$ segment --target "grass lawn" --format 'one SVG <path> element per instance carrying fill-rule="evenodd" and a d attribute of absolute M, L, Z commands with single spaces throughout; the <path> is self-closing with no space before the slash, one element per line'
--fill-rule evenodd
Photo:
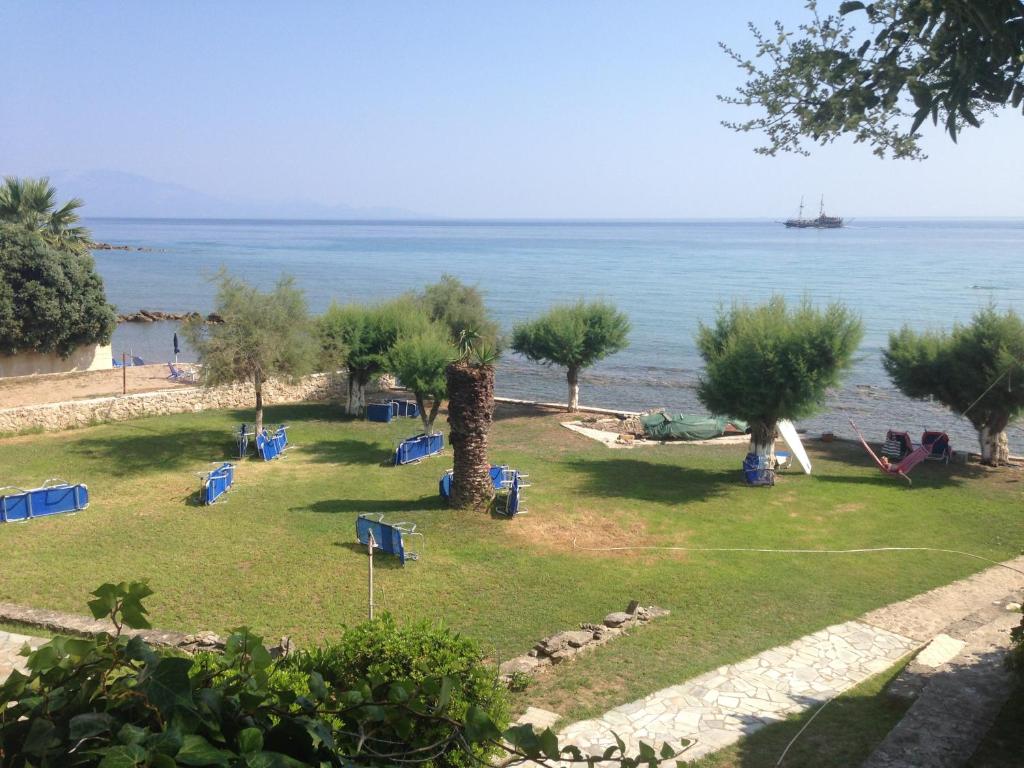
<path fill-rule="evenodd" d="M 398 439 L 418 431 L 413 419 L 387 425 L 345 420 L 334 406 L 304 405 L 269 409 L 268 422 L 288 421 L 293 447 L 284 461 L 243 461 L 227 501 L 210 508 L 196 506 L 197 471 L 232 456 L 232 430 L 252 413 L 226 411 L 158 417 L 55 434 L 28 435 L 0 440 L 0 483 L 32 487 L 51 475 L 88 483 L 93 503 L 85 513 L 0 526 L 4 566 L 0 600 L 84 613 L 87 593 L 102 581 L 147 578 L 157 593 L 148 601 L 154 625 L 175 630 L 226 629 L 246 623 L 273 640 L 287 633 L 302 645 L 330 638 L 366 615 L 366 553 L 354 543 L 354 519 L 367 511 L 415 523 L 425 535 L 422 560 L 404 567 L 376 557 L 377 604 L 402 619 L 440 621 L 479 640 L 496 661 L 523 652 L 539 638 L 624 608 L 631 598 L 669 608 L 673 614 L 539 678 L 520 698 L 575 719 L 604 709 L 986 567 L 978 560 L 933 553 L 826 555 L 574 551 L 573 546 L 665 545 L 836 548 L 906 545 L 963 549 L 999 560 L 1020 554 L 1024 540 L 1020 472 L 961 466 L 921 466 L 910 489 L 872 468 L 858 446 L 811 444 L 815 475 L 786 474 L 772 490 L 742 486 L 739 469 L 744 447 L 662 447 L 615 451 L 559 427 L 557 414 L 500 407 L 492 435 L 492 459 L 530 473 L 526 515 L 510 520 L 448 510 L 438 502 L 437 481 L 451 457 L 399 468 L 382 465 Z"/>

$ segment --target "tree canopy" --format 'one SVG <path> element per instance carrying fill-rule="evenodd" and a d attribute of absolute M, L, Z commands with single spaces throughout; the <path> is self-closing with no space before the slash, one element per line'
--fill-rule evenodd
<path fill-rule="evenodd" d="M 415 301 L 407 295 L 375 305 L 353 304 L 332 304 L 317 321 L 316 328 L 321 350 L 321 365 L 327 368 L 345 366 L 349 374 L 349 395 L 348 412 L 355 416 L 365 407 L 365 388 L 371 379 L 387 369 L 387 355 L 400 337 L 413 334 L 427 327 L 429 320 Z"/>
<path fill-rule="evenodd" d="M 537 319 L 514 326 L 512 338 L 512 348 L 530 360 L 549 365 L 566 366 L 569 389 L 569 410 L 576 410 L 578 406 L 578 372 L 627 347 L 630 324 L 627 316 L 610 303 L 601 301 L 587 303 L 582 300 L 572 305 L 556 306 Z"/>
<path fill-rule="evenodd" d="M 58 205 L 56 188 L 46 178 L 22 178 L 7 176 L 0 187 L 0 222 L 16 225 L 37 233 L 52 247 L 86 255 L 93 240 L 88 229 L 79 225 L 78 210 L 85 204 L 80 198 L 73 198 L 62 205 Z"/>
<path fill-rule="evenodd" d="M 975 314 L 971 323 L 954 325 L 951 332 L 916 332 L 905 326 L 898 332 L 891 335 L 888 348 L 884 353 L 883 365 L 896 386 L 910 398 L 933 398 L 969 420 L 978 431 L 983 460 L 989 463 L 998 463 L 1006 458 L 1000 456 L 1001 435 L 1010 421 L 1024 411 L 1024 322 L 1013 310 L 1002 313 L 990 306 Z"/>
<path fill-rule="evenodd" d="M 107 303 L 102 280 L 96 272 L 91 256 L 51 247 L 40 234 L 18 225 L 0 223 L 0 354 L 11 354 L 30 350 L 42 353 L 55 353 L 65 357 L 79 346 L 109 343 L 117 322 L 113 308 Z"/>
<path fill-rule="evenodd" d="M 731 309 L 720 311 L 713 326 L 700 324 L 696 342 L 706 366 L 698 387 L 698 399 L 714 414 L 738 417 L 751 423 L 752 445 L 760 454 L 767 451 L 778 420 L 802 418 L 813 413 L 823 405 L 827 390 L 838 383 L 841 373 L 848 369 L 862 337 L 861 320 L 840 303 L 834 303 L 819 311 L 806 300 L 790 310 L 782 297 L 777 296 L 760 306 L 734 305 Z"/>
<path fill-rule="evenodd" d="M 201 381 L 205 386 L 250 381 L 255 388 L 257 432 L 262 428 L 263 384 L 271 377 L 295 378 L 312 370 L 316 354 L 304 294 L 295 286 L 293 278 L 283 275 L 271 291 L 265 292 L 225 272 L 220 272 L 215 312 L 224 320 L 218 324 L 208 324 L 199 319 L 187 322 L 182 329 L 191 346 L 197 351 L 201 365 Z"/>
<path fill-rule="evenodd" d="M 812 17 L 792 33 L 777 22 L 771 34 L 750 25 L 755 44 L 755 58 L 768 61 L 764 68 L 727 45 L 722 46 L 750 78 L 733 96 L 719 98 L 729 103 L 760 107 L 765 114 L 746 121 L 724 123 L 735 130 L 762 132 L 767 143 L 756 151 L 774 156 L 778 151 L 804 152 L 803 140 L 825 145 L 843 134 L 871 145 L 876 155 L 903 158 L 923 158 L 918 130 L 927 119 L 942 126 L 954 142 L 963 126 L 980 126 L 983 114 L 1004 105 L 1019 109 L 1024 101 L 1024 3 L 1020 0 L 877 0 L 873 2 L 842 2 L 836 15 L 820 15 L 815 2 L 807 3 Z M 860 31 L 849 20 L 864 20 L 868 29 Z"/>
<path fill-rule="evenodd" d="M 448 274 L 443 274 L 439 282 L 427 286 L 419 297 L 431 320 L 442 323 L 449 329 L 452 341 L 456 343 L 468 333 L 490 345 L 497 346 L 499 342 L 499 329 L 497 324 L 490 316 L 480 291 L 476 286 L 465 285 L 457 278 Z"/>
<path fill-rule="evenodd" d="M 425 329 L 410 335 L 399 338 L 387 353 L 385 363 L 387 370 L 396 375 L 402 384 L 413 392 L 419 408 L 425 432 L 431 432 L 442 401 L 447 395 L 446 367 L 458 358 L 458 352 L 451 340 L 447 326 L 435 323 Z M 425 403 L 429 400 L 431 404 L 428 411 Z"/>

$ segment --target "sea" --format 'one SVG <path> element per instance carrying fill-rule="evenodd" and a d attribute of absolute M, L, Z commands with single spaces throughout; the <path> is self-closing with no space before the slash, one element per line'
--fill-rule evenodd
<path fill-rule="evenodd" d="M 712 323 L 718 311 L 736 302 L 758 303 L 774 295 L 821 304 L 840 300 L 861 315 L 866 333 L 852 368 L 829 397 L 821 413 L 797 424 L 812 434 L 828 431 L 850 437 L 849 415 L 871 439 L 883 439 L 887 428 L 904 429 L 917 439 L 925 428 L 949 431 L 955 447 L 977 450 L 976 434 L 967 422 L 933 402 L 908 400 L 895 389 L 882 369 L 881 354 L 890 333 L 905 324 L 917 330 L 948 329 L 989 304 L 1024 313 L 1024 219 L 973 220 L 854 220 L 840 230 L 793 230 L 769 220 L 656 221 L 347 221 L 96 219 L 86 221 L 97 241 L 146 250 L 97 250 L 95 258 L 110 300 L 122 314 L 141 309 L 208 313 L 214 309 L 214 278 L 221 267 L 261 287 L 269 287 L 282 275 L 291 275 L 305 292 L 311 312 L 320 313 L 333 302 L 374 301 L 421 289 L 447 273 L 479 287 L 491 312 L 505 331 L 556 304 L 598 298 L 611 301 L 628 314 L 632 326 L 629 347 L 589 369 L 581 377 L 582 404 L 638 411 L 657 408 L 694 413 L 704 412 L 695 394 L 702 367 L 694 339 L 700 323 Z M 563 401 L 566 397 L 565 373 L 506 352 L 497 368 L 497 395 L 541 401 Z M 172 359 L 175 323 L 121 324 L 113 336 L 114 350 L 161 363 Z M 1024 452 L 1024 429 L 1014 424 L 1009 431 L 1013 451 Z M 178 360 L 195 359 L 186 346 Z"/>

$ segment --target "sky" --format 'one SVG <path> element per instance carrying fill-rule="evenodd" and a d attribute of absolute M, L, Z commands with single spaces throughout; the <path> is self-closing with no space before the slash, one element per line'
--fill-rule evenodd
<path fill-rule="evenodd" d="M 8 76 L 0 93 L 0 173 L 64 178 L 95 171 L 128 173 L 231 201 L 314 201 L 319 204 L 392 209 L 453 218 L 782 218 L 795 214 L 801 195 L 815 201 L 824 193 L 829 212 L 848 216 L 1023 216 L 1024 117 L 1007 113 L 964 135 L 956 146 L 934 129 L 924 140 L 930 158 L 923 162 L 878 160 L 866 146 L 843 142 L 813 150 L 812 157 L 755 155 L 759 137 L 722 128 L 721 119 L 745 119 L 747 111 L 717 101 L 742 81 L 741 74 L 718 47 L 718 40 L 749 49 L 748 20 L 767 27 L 775 17 L 794 23 L 805 15 L 800 0 L 716 3 L 648 0 L 644 2 L 389 2 L 115 2 L 60 3 L 43 0 L 6 0 L 0 7 Z"/>

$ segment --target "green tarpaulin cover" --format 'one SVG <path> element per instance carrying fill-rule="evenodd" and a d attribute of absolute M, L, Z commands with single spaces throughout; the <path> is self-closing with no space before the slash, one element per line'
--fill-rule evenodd
<path fill-rule="evenodd" d="M 644 428 L 645 436 L 652 439 L 704 440 L 722 436 L 726 431 L 727 425 L 732 425 L 738 432 L 744 432 L 748 426 L 746 422 L 726 417 L 713 417 L 685 414 L 670 414 L 662 412 L 641 417 L 641 422 Z"/>

